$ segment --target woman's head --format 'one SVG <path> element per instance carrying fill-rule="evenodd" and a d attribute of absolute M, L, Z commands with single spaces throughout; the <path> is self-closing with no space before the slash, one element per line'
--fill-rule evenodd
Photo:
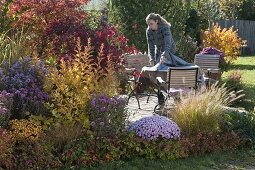
<path fill-rule="evenodd" d="M 158 14 L 152 13 L 151 13 L 146 17 L 146 21 L 147 23 L 150 28 L 150 29 L 155 30 L 157 30 L 158 26 L 158 24 L 165 24 L 170 26 L 172 25 L 163 18 L 163 17 Z"/>

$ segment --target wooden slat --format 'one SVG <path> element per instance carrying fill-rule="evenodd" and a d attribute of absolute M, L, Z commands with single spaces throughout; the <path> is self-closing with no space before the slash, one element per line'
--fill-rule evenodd
<path fill-rule="evenodd" d="M 170 88 L 180 88 L 182 87 L 195 88 L 197 84 L 197 72 L 198 70 L 196 68 L 192 69 L 189 68 L 185 69 L 170 69 L 168 73 L 168 81 L 170 84 Z M 169 76 L 170 74 L 170 78 Z"/>
<path fill-rule="evenodd" d="M 219 69 L 219 62 L 220 56 L 218 55 L 211 55 L 201 54 L 197 54 L 195 55 L 194 64 L 198 65 L 203 72 L 206 73 L 208 69 Z"/>

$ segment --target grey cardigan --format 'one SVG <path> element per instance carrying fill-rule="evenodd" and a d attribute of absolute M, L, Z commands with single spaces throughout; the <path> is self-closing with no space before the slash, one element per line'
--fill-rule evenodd
<path fill-rule="evenodd" d="M 148 52 L 150 59 L 150 61 L 155 61 L 153 62 L 158 63 L 160 60 L 161 56 L 165 56 L 165 60 L 164 65 L 171 66 L 183 66 L 192 65 L 181 58 L 175 55 L 174 55 L 176 51 L 176 45 L 174 41 L 170 30 L 170 26 L 166 24 L 160 24 L 159 23 L 157 31 L 153 31 L 148 27 L 146 31 L 147 40 L 148 46 Z"/>
<path fill-rule="evenodd" d="M 170 30 L 170 26 L 166 24 L 160 24 L 159 23 L 158 28 L 156 31 L 152 31 L 149 27 L 147 28 L 146 33 L 148 48 L 148 52 L 150 59 L 150 61 L 153 61 L 157 63 L 159 62 L 160 58 L 163 54 L 164 57 L 165 55 L 166 61 L 171 60 L 170 57 L 172 53 L 173 55 L 176 51 L 176 46 L 172 36 L 172 34 Z M 155 51 L 156 49 L 156 53 Z"/>

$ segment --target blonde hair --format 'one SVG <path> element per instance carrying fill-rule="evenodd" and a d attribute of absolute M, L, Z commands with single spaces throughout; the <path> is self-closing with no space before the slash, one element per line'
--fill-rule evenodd
<path fill-rule="evenodd" d="M 152 13 L 151 13 L 146 17 L 146 21 L 148 24 L 148 20 L 152 20 L 156 21 L 157 19 L 158 23 L 159 24 L 163 24 L 171 26 L 171 24 L 163 18 L 163 17 L 158 14 Z"/>

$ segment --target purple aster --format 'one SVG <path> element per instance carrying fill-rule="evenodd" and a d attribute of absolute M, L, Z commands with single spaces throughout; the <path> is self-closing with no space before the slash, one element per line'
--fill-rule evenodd
<path fill-rule="evenodd" d="M 93 121 L 90 123 L 93 128 L 95 125 L 96 125 L 94 121 Z"/>
<path fill-rule="evenodd" d="M 100 112 L 105 112 L 106 111 L 106 107 L 102 106 L 104 107 L 100 107 L 99 111 L 100 109 Z"/>
<path fill-rule="evenodd" d="M 91 105 L 94 107 L 96 107 L 96 98 L 93 98 L 91 102 Z"/>
<path fill-rule="evenodd" d="M 162 137 L 168 139 L 178 139 L 180 136 L 180 129 L 176 123 L 169 119 L 163 116 L 162 116 L 154 115 L 156 116 L 145 117 L 136 121 L 129 126 L 128 131 L 135 131 L 136 135 L 144 139 L 150 140 L 154 140 L 160 137 Z"/>
<path fill-rule="evenodd" d="M 3 74 L 0 75 L 1 82 L 1 86 L 7 91 L 14 94 L 14 98 L 15 103 L 30 103 L 33 107 L 33 104 L 41 103 L 42 108 L 43 107 L 43 103 L 49 99 L 48 94 L 44 91 L 43 86 L 43 80 L 47 70 L 42 61 L 33 62 L 31 58 L 27 57 L 24 58 L 16 61 L 15 61 L 13 65 L 11 65 L 8 69 L 3 70 Z M 30 112 L 34 112 L 34 107 L 29 108 L 29 107 L 25 108 L 20 108 L 14 109 L 18 112 L 24 112 L 28 111 Z M 2 68 L 7 68 L 6 65 Z"/>
<path fill-rule="evenodd" d="M 104 122 L 100 122 L 99 124 L 100 126 L 104 126 Z"/>

